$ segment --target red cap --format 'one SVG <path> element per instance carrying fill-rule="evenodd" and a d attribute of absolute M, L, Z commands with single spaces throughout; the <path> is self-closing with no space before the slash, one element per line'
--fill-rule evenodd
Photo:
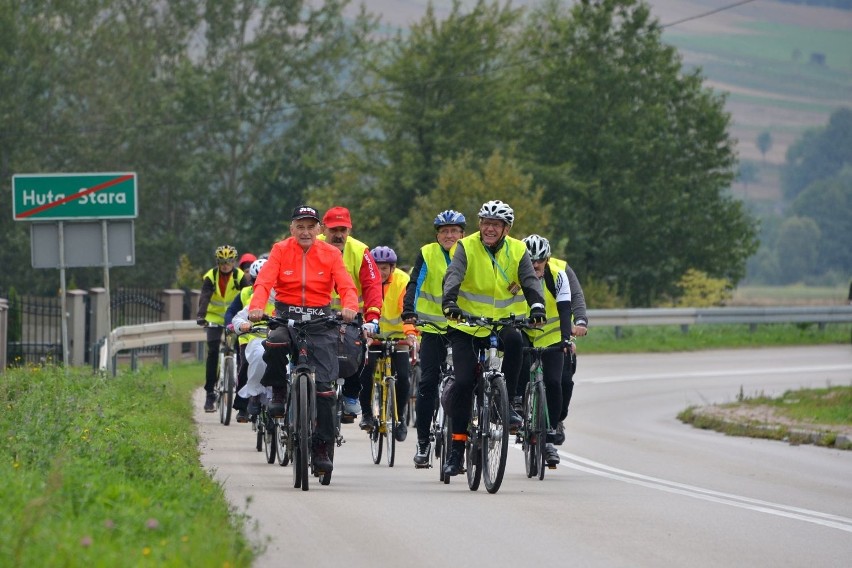
<path fill-rule="evenodd" d="M 238 267 L 248 262 L 253 262 L 257 260 L 256 256 L 250 253 L 244 253 L 240 258 L 238 263 Z"/>
<path fill-rule="evenodd" d="M 325 214 L 322 221 L 323 225 L 329 228 L 341 227 L 352 228 L 351 218 L 348 208 L 337 206 L 329 209 Z"/>

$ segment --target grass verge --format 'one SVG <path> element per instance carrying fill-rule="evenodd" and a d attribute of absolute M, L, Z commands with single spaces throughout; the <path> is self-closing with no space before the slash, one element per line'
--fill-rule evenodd
<path fill-rule="evenodd" d="M 717 431 L 730 435 L 788 441 L 794 445 L 808 443 L 852 451 L 852 386 L 830 386 L 825 388 L 791 390 L 776 398 L 759 395 L 747 397 L 740 392 L 737 402 L 703 407 L 690 406 L 679 414 L 676 418 L 697 428 Z"/>
<path fill-rule="evenodd" d="M 249 566 L 256 553 L 245 538 L 246 518 L 227 504 L 221 487 L 200 468 L 197 433 L 190 404 L 192 390 L 198 387 L 198 364 L 120 374 L 117 378 L 93 377 L 89 369 L 64 370 L 56 367 L 9 369 L 0 376 L 0 394 L 4 408 L 0 418 L 6 457 L 0 464 L 0 482 L 2 486 L 0 526 L 0 566 Z"/>

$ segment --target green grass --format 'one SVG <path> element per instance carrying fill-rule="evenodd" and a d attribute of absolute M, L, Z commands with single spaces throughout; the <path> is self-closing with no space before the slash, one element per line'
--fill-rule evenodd
<path fill-rule="evenodd" d="M 120 374 L 117 378 L 93 377 L 89 369 L 76 369 L 66 374 L 58 367 L 7 369 L 0 377 L 0 395 L 4 407 L 0 419 L 4 449 L 0 475 L 3 490 L 0 499 L 0 566 L 249 566 L 256 552 L 245 538 L 245 517 L 228 506 L 221 487 L 200 466 L 196 427 L 193 421 L 190 392 L 199 385 L 200 364 Z"/>
<path fill-rule="evenodd" d="M 833 344 L 849 344 L 852 333 L 852 324 L 829 324 L 821 331 L 817 324 L 759 324 L 753 332 L 748 325 L 725 324 L 690 326 L 685 334 L 679 326 L 631 326 L 621 328 L 621 336 L 617 338 L 615 327 L 597 328 L 593 319 L 590 323 L 589 334 L 576 340 L 578 353 L 627 353 L 650 352 L 687 351 L 727 348 L 744 348 L 798 345 Z"/>
<path fill-rule="evenodd" d="M 852 425 L 852 386 L 838 386 L 818 389 L 787 391 L 780 397 L 774 398 L 759 396 L 743 399 L 742 403 L 748 406 L 755 406 L 764 405 L 772 407 L 777 413 L 798 421 L 811 421 L 816 424 L 837 425 Z"/>

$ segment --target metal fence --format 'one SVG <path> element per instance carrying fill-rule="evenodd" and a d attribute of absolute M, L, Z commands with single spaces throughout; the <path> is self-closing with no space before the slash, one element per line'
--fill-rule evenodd
<path fill-rule="evenodd" d="M 63 362 L 61 319 L 61 297 L 43 297 L 13 294 L 3 294 L 8 300 L 8 337 L 6 349 L 8 365 L 19 366 L 29 364 L 45 364 Z"/>

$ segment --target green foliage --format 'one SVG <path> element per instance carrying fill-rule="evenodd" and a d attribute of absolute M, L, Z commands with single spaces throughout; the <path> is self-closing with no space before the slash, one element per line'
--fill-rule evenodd
<path fill-rule="evenodd" d="M 694 269 L 688 269 L 678 282 L 678 286 L 682 294 L 676 298 L 674 305 L 678 307 L 693 307 L 697 308 L 718 306 L 722 306 L 732 295 L 730 282 L 724 279 L 712 278 L 705 273 Z"/>
<path fill-rule="evenodd" d="M 771 148 L 773 144 L 771 133 L 768 131 L 762 131 L 758 136 L 756 140 L 756 144 L 764 160 L 766 154 Z"/>
<path fill-rule="evenodd" d="M 547 198 L 561 222 L 554 236 L 557 241 L 569 227 L 571 232 L 571 264 L 579 273 L 615 280 L 619 294 L 635 306 L 649 306 L 662 297 L 674 294 L 677 280 L 690 266 L 736 283 L 743 276 L 746 260 L 756 249 L 754 222 L 740 204 L 723 193 L 734 177 L 735 158 L 724 100 L 703 87 L 700 72 L 683 74 L 679 54 L 661 40 L 661 29 L 645 3 L 627 0 L 607 0 L 565 8 L 561 3 L 547 2 L 533 13 L 520 46 L 531 63 L 524 67 L 522 83 L 530 85 L 529 98 L 520 109 L 520 155 L 533 164 L 526 168 L 541 175 Z M 571 179 L 547 173 L 571 170 Z"/>
<path fill-rule="evenodd" d="M 817 246 L 820 239 L 820 229 L 813 219 L 805 217 L 788 217 L 781 226 L 776 244 L 781 272 L 780 276 L 781 282 L 785 284 L 803 281 L 805 277 L 812 273 L 816 265 L 818 251 Z"/>
<path fill-rule="evenodd" d="M 628 307 L 626 301 L 618 295 L 616 287 L 613 283 L 592 277 L 588 277 L 582 284 L 583 292 L 586 303 L 590 308 L 599 309 L 609 309 L 624 308 Z"/>
<path fill-rule="evenodd" d="M 792 201 L 813 182 L 834 177 L 845 167 L 852 164 L 852 108 L 841 108 L 833 112 L 826 127 L 809 131 L 787 149 L 787 160 L 782 175 L 783 188 L 787 198 Z"/>
<path fill-rule="evenodd" d="M 0 429 L 4 437 L 4 459 L 0 463 L 0 480 L 4 488 L 0 500 L 4 513 L 0 520 L 0 564 L 7 566 L 38 565 L 61 566 L 123 566 L 150 563 L 161 565 L 249 565 L 254 555 L 244 535 L 245 519 L 230 512 L 221 488 L 199 469 L 196 428 L 189 403 L 191 390 L 197 388 L 198 365 L 193 365 L 190 372 L 150 372 L 122 375 L 116 378 L 92 377 L 90 372 L 47 368 L 8 369 L 0 378 Z"/>
<path fill-rule="evenodd" d="M 191 289 L 198 288 L 203 274 L 203 269 L 193 266 L 187 254 L 182 254 L 179 259 L 176 271 L 175 280 L 173 287 L 181 289 Z"/>

